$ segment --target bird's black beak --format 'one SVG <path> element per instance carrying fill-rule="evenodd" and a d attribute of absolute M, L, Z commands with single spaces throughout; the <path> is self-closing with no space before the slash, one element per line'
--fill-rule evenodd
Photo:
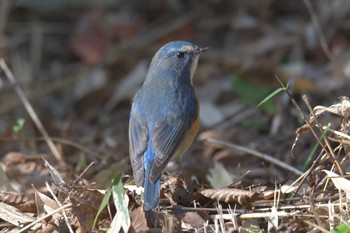
<path fill-rule="evenodd" d="M 204 48 L 199 48 L 199 52 L 202 53 L 208 50 L 209 48 L 210 47 L 206 47 Z"/>
<path fill-rule="evenodd" d="M 208 50 L 209 48 L 210 47 L 201 48 L 197 47 L 194 52 L 196 54 L 200 54 Z"/>

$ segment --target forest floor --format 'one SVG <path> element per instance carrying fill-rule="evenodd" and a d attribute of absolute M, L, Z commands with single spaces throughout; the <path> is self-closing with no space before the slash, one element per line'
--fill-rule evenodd
<path fill-rule="evenodd" d="M 108 0 L 74 1 L 17 1 L 3 0 L 0 4 L 0 224 L 0 232 L 277 232 L 350 232 L 349 187 L 350 102 L 348 98 L 350 85 L 350 2 L 345 0 L 245 1 L 216 0 L 204 1 L 112 1 Z M 163 44 L 175 40 L 185 40 L 210 50 L 201 55 L 193 83 L 201 106 L 201 126 L 195 141 L 178 166 L 172 161 L 162 177 L 160 207 L 154 212 L 143 212 L 141 190 L 135 187 L 129 158 L 128 127 L 131 99 L 142 84 L 153 55 Z"/>

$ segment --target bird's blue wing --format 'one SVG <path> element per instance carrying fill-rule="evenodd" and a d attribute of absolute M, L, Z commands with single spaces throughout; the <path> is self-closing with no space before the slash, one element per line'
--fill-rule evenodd
<path fill-rule="evenodd" d="M 155 182 L 160 175 L 170 159 L 183 148 L 188 148 L 182 146 L 187 135 L 191 129 L 193 124 L 197 120 L 198 114 L 198 109 L 196 100 L 191 104 L 191 109 L 182 116 L 173 117 L 162 122 L 156 127 L 153 137 L 152 136 L 153 147 L 156 154 L 156 158 L 150 172 L 150 178 L 151 182 Z M 190 140 L 189 144 L 192 144 L 193 137 L 188 140 Z M 186 152 L 184 151 L 180 151 L 180 154 Z M 194 130 L 197 131 L 197 129 Z"/>
<path fill-rule="evenodd" d="M 144 153 L 147 149 L 148 142 L 149 138 L 146 122 L 141 120 L 138 115 L 134 114 L 132 110 L 129 125 L 129 149 L 131 164 L 133 168 L 135 182 L 137 186 L 142 186 L 144 181 L 144 168 L 143 159 Z"/>

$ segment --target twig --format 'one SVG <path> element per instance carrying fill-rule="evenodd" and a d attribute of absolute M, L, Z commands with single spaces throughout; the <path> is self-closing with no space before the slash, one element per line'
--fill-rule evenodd
<path fill-rule="evenodd" d="M 83 145 L 73 141 L 66 139 L 58 137 L 51 137 L 51 140 L 57 143 L 64 144 L 62 145 L 67 145 L 82 151 L 83 152 L 96 158 L 100 157 L 101 156 L 97 153 L 88 148 Z M 19 141 L 19 140 L 23 141 L 32 140 L 41 141 L 45 141 L 45 138 L 41 137 L 29 137 L 21 138 L 5 137 L 1 137 L 0 135 L 0 141 Z"/>
<path fill-rule="evenodd" d="M 267 154 L 261 153 L 255 150 L 250 149 L 239 145 L 228 142 L 223 141 L 212 138 L 203 138 L 203 140 L 216 144 L 225 146 L 232 149 L 241 151 L 255 156 L 259 158 L 269 162 L 276 165 L 277 166 L 294 173 L 294 174 L 298 175 L 302 175 L 303 173 L 299 170 L 285 163 L 278 160 Z"/>
<path fill-rule="evenodd" d="M 341 168 L 340 164 L 338 162 L 335 157 L 336 157 L 332 148 L 328 140 L 327 139 L 326 135 L 324 135 L 323 139 L 326 145 L 325 147 L 315 133 L 314 135 L 318 142 L 326 153 L 331 155 L 329 157 L 331 158 L 338 170 L 341 175 L 345 174 L 344 173 Z M 323 129 L 318 121 L 317 117 L 316 117 L 312 108 L 306 96 L 304 94 L 302 97 L 304 102 L 308 108 L 310 112 L 310 115 L 315 119 L 316 125 L 319 129 L 321 134 L 324 134 L 324 130 Z M 312 129 L 311 127 L 310 129 Z"/>
<path fill-rule="evenodd" d="M 95 162 L 91 162 L 78 177 L 73 181 L 72 185 L 74 185 L 78 183 L 86 173 L 92 166 L 96 164 Z"/>
<path fill-rule="evenodd" d="M 308 225 L 313 227 L 320 231 L 321 232 L 325 233 L 329 233 L 329 231 L 314 223 L 310 221 L 306 220 L 304 220 L 304 223 L 308 224 Z"/>
<path fill-rule="evenodd" d="M 312 133 L 322 148 L 325 152 L 327 151 L 325 147 L 318 136 L 313 128 L 310 124 L 310 123 L 307 119 L 304 113 L 299 106 L 288 90 L 286 90 L 286 93 L 289 97 L 293 105 L 298 112 L 301 117 Z M 304 182 L 307 178 L 311 172 L 316 167 L 317 163 L 321 158 L 321 152 L 320 154 L 313 163 L 309 170 L 304 173 L 306 174 L 303 174 L 301 181 L 298 186 L 294 193 L 292 195 L 293 198 L 298 192 Z M 296 142 L 295 141 L 292 147 L 292 156 L 294 147 L 296 144 Z M 307 101 L 305 94 L 303 97 L 304 101 L 306 100 Z"/>
<path fill-rule="evenodd" d="M 235 184 L 239 181 L 240 181 L 252 171 L 249 170 L 247 171 L 239 177 L 237 178 L 229 185 L 226 187 L 230 188 L 234 187 Z"/>
<path fill-rule="evenodd" d="M 28 230 L 37 223 L 38 223 L 50 216 L 51 216 L 56 213 L 62 210 L 72 206 L 72 203 L 67 203 L 69 204 L 66 204 L 56 209 L 52 212 L 41 217 L 32 222 L 23 228 L 19 231 L 17 232 L 19 233 L 26 232 Z"/>
<path fill-rule="evenodd" d="M 65 87 L 70 86 L 82 77 L 91 72 L 91 68 L 85 67 L 76 71 L 75 70 L 73 74 L 70 74 L 57 81 L 46 83 L 41 83 L 40 86 L 31 90 L 27 90 L 24 88 L 26 90 L 26 94 L 27 98 L 31 100 L 40 98 L 41 97 L 61 89 L 67 88 Z M 17 101 L 17 99 L 13 99 L 5 95 L 4 99 L 6 99 L 6 105 L 4 105 L 0 106 L 0 114 L 2 114 L 20 105 L 20 101 Z M 18 85 L 21 82 L 17 82 Z"/>
<path fill-rule="evenodd" d="M 45 182 L 45 184 L 48 190 L 56 202 L 59 206 L 60 207 L 62 207 L 62 205 L 55 194 L 54 193 L 50 186 L 49 186 L 48 182 Z M 65 219 L 67 227 L 68 227 L 69 231 L 69 232 L 74 233 L 74 232 L 70 223 L 69 222 L 67 215 L 64 209 L 62 209 L 62 213 Z"/>
<path fill-rule="evenodd" d="M 5 72 L 6 76 L 10 82 L 14 87 L 15 91 L 22 102 L 25 108 L 35 124 L 42 135 L 45 139 L 45 140 L 56 159 L 61 162 L 63 159 L 61 155 L 53 142 L 49 136 L 46 130 L 37 115 L 22 89 L 17 83 L 15 78 L 3 59 L 0 59 L 0 66 L 3 70 Z"/>
<path fill-rule="evenodd" d="M 324 226 L 317 211 L 315 207 L 315 202 L 314 197 L 315 193 L 314 192 L 316 187 L 314 186 L 312 189 L 312 195 L 311 193 L 309 200 L 310 200 L 309 204 L 310 202 L 310 212 L 312 212 L 317 223 L 320 227 L 324 228 Z"/>

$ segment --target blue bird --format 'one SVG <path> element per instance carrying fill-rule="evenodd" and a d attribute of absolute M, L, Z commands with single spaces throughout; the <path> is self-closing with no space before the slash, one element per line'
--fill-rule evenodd
<path fill-rule="evenodd" d="M 186 152 L 192 143 L 197 133 L 199 126 L 199 106 L 192 83 L 194 73 L 197 67 L 199 55 L 209 48 L 201 48 L 189 42 L 181 41 L 173 41 L 160 48 L 153 58 L 143 85 L 134 97 L 131 109 L 129 127 L 129 140 L 130 158 L 136 185 L 140 186 L 144 185 L 144 211 L 155 210 L 159 201 L 160 181 L 161 173 L 169 161 L 173 157 L 180 157 Z"/>

